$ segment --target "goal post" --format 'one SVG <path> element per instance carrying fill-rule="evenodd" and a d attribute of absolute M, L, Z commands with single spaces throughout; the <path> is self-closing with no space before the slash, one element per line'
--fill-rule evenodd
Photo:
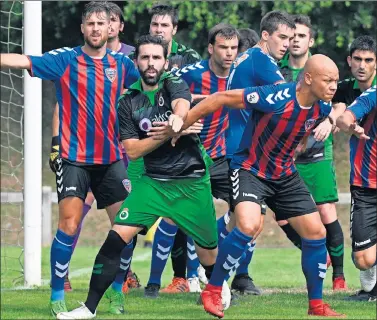
<path fill-rule="evenodd" d="M 24 191 L 24 285 L 27 287 L 41 285 L 41 273 L 42 253 L 41 249 L 42 231 L 42 82 L 39 78 L 31 78 L 26 70 L 24 76 Z M 24 54 L 41 55 L 42 45 L 42 1 L 24 1 Z"/>

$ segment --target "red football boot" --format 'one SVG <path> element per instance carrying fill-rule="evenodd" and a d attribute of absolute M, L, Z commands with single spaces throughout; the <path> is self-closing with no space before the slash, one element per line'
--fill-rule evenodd
<path fill-rule="evenodd" d="M 201 295 L 203 306 L 205 311 L 210 314 L 219 318 L 223 318 L 224 316 L 222 301 L 221 295 L 222 291 L 222 287 L 220 285 L 219 287 L 208 284 L 207 284 L 205 288 L 202 292 Z"/>
<path fill-rule="evenodd" d="M 343 291 L 348 289 L 344 276 L 338 276 L 333 279 L 333 290 L 336 291 Z"/>
<path fill-rule="evenodd" d="M 343 314 L 338 313 L 331 309 L 331 308 L 329 305 L 322 302 L 312 307 L 309 307 L 308 311 L 308 315 L 314 316 L 331 317 L 336 317 L 343 318 L 346 316 Z"/>

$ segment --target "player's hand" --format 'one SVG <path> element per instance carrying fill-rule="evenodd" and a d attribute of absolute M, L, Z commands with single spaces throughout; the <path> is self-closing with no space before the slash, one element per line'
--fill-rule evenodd
<path fill-rule="evenodd" d="M 59 137 L 57 136 L 53 136 L 52 139 L 50 155 L 49 160 L 49 165 L 52 171 L 52 172 L 56 173 L 58 171 L 59 165 L 58 160 L 60 159 L 59 154 Z"/>
<path fill-rule="evenodd" d="M 179 116 L 174 114 L 172 114 L 169 116 L 168 123 L 171 128 L 172 128 L 173 132 L 178 133 L 180 132 L 184 123 L 183 119 Z"/>
<path fill-rule="evenodd" d="M 350 125 L 350 132 L 356 136 L 360 139 L 364 140 L 368 140 L 371 138 L 365 134 L 364 129 L 364 128 L 355 123 Z"/>
<path fill-rule="evenodd" d="M 339 132 L 340 132 L 340 128 L 336 126 L 333 126 L 333 130 L 332 133 L 335 134 Z"/>
<path fill-rule="evenodd" d="M 327 118 L 322 122 L 313 130 L 314 134 L 314 139 L 317 141 L 324 141 L 328 138 L 331 133 L 333 129 L 333 126 L 330 121 L 329 118 Z"/>
<path fill-rule="evenodd" d="M 153 126 L 147 134 L 148 136 L 153 138 L 155 140 L 165 140 L 176 135 L 167 121 L 163 121 L 165 122 L 153 122 Z"/>
<path fill-rule="evenodd" d="M 194 134 L 198 134 L 202 131 L 203 127 L 203 122 L 202 124 L 201 120 L 198 120 L 191 126 L 185 130 L 183 130 L 181 134 L 184 135 Z"/>

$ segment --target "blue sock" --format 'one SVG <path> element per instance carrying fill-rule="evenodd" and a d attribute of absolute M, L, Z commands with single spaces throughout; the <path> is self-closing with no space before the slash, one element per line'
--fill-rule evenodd
<path fill-rule="evenodd" d="M 302 269 L 306 279 L 309 300 L 316 299 L 322 299 L 323 282 L 326 275 L 326 268 L 327 270 L 326 261 L 327 252 L 326 245 L 326 238 L 321 239 L 317 240 L 311 240 L 302 238 L 302 257 L 301 261 L 302 265 Z"/>
<path fill-rule="evenodd" d="M 198 276 L 199 260 L 197 255 L 196 252 L 194 242 L 191 237 L 187 237 L 187 278 L 199 277 Z"/>
<path fill-rule="evenodd" d="M 156 230 L 153 243 L 152 252 L 152 256 L 150 277 L 148 283 L 149 284 L 151 283 L 161 285 L 161 277 L 164 269 L 166 265 L 167 260 L 172 249 L 174 238 L 178 229 L 178 226 L 171 225 L 166 222 L 162 219 L 159 225 Z"/>
<path fill-rule="evenodd" d="M 218 237 L 218 247 L 220 248 L 221 245 L 223 241 L 229 233 L 226 229 L 227 220 L 229 220 L 229 212 L 227 212 L 224 216 L 220 217 L 217 221 Z"/>
<path fill-rule="evenodd" d="M 70 236 L 66 234 L 62 231 L 58 229 L 52 244 L 51 249 L 50 256 L 51 278 L 51 301 L 64 300 L 64 279 L 68 272 L 69 263 L 72 255 L 73 250 L 72 246 L 74 242 L 75 236 Z"/>
<path fill-rule="evenodd" d="M 221 247 L 220 246 L 215 266 L 210 280 L 209 281 L 210 284 L 216 286 L 222 286 L 224 279 L 228 276 L 230 271 L 235 268 L 235 266 L 239 261 L 245 250 L 247 245 L 252 239 L 252 238 L 243 233 L 236 227 L 235 227 L 224 240 Z"/>
<path fill-rule="evenodd" d="M 236 275 L 247 274 L 248 274 L 248 268 L 250 263 L 253 256 L 254 251 L 255 247 L 255 243 L 248 243 L 247 248 L 245 252 L 245 257 L 240 259 L 240 264 L 236 270 Z"/>
<path fill-rule="evenodd" d="M 133 246 L 133 241 L 132 241 L 126 245 L 122 251 L 120 257 L 120 265 L 117 273 L 115 279 L 112 284 L 112 287 L 115 291 L 122 292 L 122 288 L 126 273 L 127 273 L 131 264 L 131 263 L 133 251 L 134 244 Z"/>

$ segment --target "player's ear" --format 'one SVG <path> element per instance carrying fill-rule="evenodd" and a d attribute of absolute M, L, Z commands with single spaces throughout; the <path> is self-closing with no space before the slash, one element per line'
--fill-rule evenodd
<path fill-rule="evenodd" d="M 121 31 L 119 32 L 123 32 L 124 27 L 124 23 L 122 22 L 121 22 L 119 30 Z"/>
<path fill-rule="evenodd" d="M 84 33 L 84 27 L 82 23 L 81 25 L 81 31 L 83 35 Z"/>
<path fill-rule="evenodd" d="M 311 85 L 312 83 L 312 77 L 310 73 L 308 72 L 307 71 L 304 75 L 304 80 L 307 85 Z"/>
<path fill-rule="evenodd" d="M 213 53 L 213 45 L 212 44 L 208 44 L 208 51 L 209 55 L 212 55 Z"/>
<path fill-rule="evenodd" d="M 177 27 L 179 26 L 175 25 L 177 26 L 173 27 L 172 35 L 174 36 L 177 32 Z"/>
<path fill-rule="evenodd" d="M 311 48 L 314 44 L 315 41 L 314 38 L 310 38 L 309 43 L 309 48 Z"/>
<path fill-rule="evenodd" d="M 166 59 L 166 61 L 164 65 L 164 68 L 167 72 L 169 65 L 169 59 Z"/>
<path fill-rule="evenodd" d="M 347 56 L 347 62 L 349 66 L 350 68 L 351 66 L 351 60 L 352 60 L 351 56 Z"/>
<path fill-rule="evenodd" d="M 269 33 L 265 30 L 263 30 L 261 34 L 261 38 L 265 41 L 267 41 L 269 37 Z"/>

